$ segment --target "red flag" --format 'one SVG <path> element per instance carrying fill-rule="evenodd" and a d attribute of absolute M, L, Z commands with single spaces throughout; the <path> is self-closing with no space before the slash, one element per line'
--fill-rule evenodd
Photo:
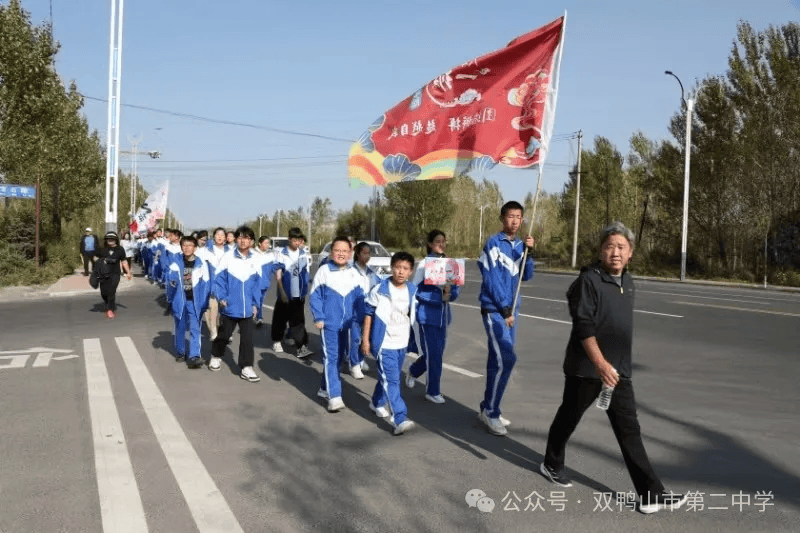
<path fill-rule="evenodd" d="M 499 163 L 510 167 L 525 168 L 543 161 L 552 134 L 564 22 L 563 16 L 547 25 L 515 39 L 504 48 L 469 61 L 436 78 L 376 120 L 351 148 L 348 164 L 351 182 L 382 185 L 390 182 L 450 178 L 454 175 L 487 170 Z"/>

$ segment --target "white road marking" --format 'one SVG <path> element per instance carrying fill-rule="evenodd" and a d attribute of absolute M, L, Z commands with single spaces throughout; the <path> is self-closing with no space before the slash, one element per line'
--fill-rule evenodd
<path fill-rule="evenodd" d="M 728 310 L 750 312 L 783 316 L 796 317 L 800 317 L 800 314 L 794 313 L 782 312 L 758 309 L 751 309 L 739 307 L 700 303 L 676 301 L 670 303 L 701 307 L 705 307 Z"/>
<path fill-rule="evenodd" d="M 33 368 L 44 367 L 48 366 L 53 355 L 52 352 L 41 352 L 37 354 L 37 355 L 32 365 Z"/>
<path fill-rule="evenodd" d="M 31 355 L 26 353 L 25 354 L 11 355 L 0 355 L 0 361 L 4 360 L 8 360 L 10 362 L 7 364 L 0 365 L 0 370 L 9 369 L 20 368 L 24 368 L 27 362 Z"/>
<path fill-rule="evenodd" d="M 531 315 L 520 313 L 518 316 L 535 319 L 554 322 L 564 324 L 572 325 L 572 322 L 543 317 Z M 456 303 L 452 303 L 449 305 L 481 310 L 480 307 L 464 304 Z"/>
<path fill-rule="evenodd" d="M 94 447 L 95 465 L 101 514 L 104 533 L 147 533 L 148 529 L 142 504 L 106 368 L 99 339 L 84 339 L 84 353 L 87 379 L 88 399 Z"/>
<path fill-rule="evenodd" d="M 636 312 L 664 316 L 678 318 L 683 318 L 683 316 L 656 312 L 640 310 L 633 310 Z M 561 303 L 565 305 L 568 303 L 563 300 L 545 298 L 521 295 L 521 297 L 526 298 Z"/>
<path fill-rule="evenodd" d="M 236 518 L 183 431 L 144 363 L 130 337 L 116 337 L 115 339 L 139 397 L 159 443 L 184 497 L 200 533 L 244 533 Z"/>
<path fill-rule="evenodd" d="M 762 298 L 753 298 L 745 300 L 727 298 L 717 297 L 701 296 L 693 294 L 679 293 L 662 292 L 656 291 L 650 291 L 639 289 L 638 288 L 638 292 L 641 293 L 660 294 L 675 297 L 688 297 L 702 299 L 720 300 L 725 301 L 748 303 L 753 303 L 757 300 L 763 300 L 765 303 L 769 300 Z"/>
<path fill-rule="evenodd" d="M 478 378 L 482 377 L 482 374 L 478 374 L 462 368 L 452 365 L 445 363 L 443 363 L 442 367 L 447 369 L 466 376 L 472 378 Z M 419 356 L 416 357 L 409 355 L 406 357 L 411 360 L 416 360 Z"/>
<path fill-rule="evenodd" d="M 650 311 L 638 310 L 634 310 L 634 312 L 637 312 L 647 314 L 677 318 L 684 318 L 683 316 L 663 313 L 654 312 Z"/>

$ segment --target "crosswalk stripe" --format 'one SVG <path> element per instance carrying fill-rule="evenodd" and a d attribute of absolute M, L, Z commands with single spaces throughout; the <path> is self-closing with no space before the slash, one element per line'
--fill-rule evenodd
<path fill-rule="evenodd" d="M 110 383 L 99 339 L 84 339 L 84 355 L 86 370 L 89 407 L 95 456 L 95 465 L 103 529 L 104 533 L 147 533 L 148 529 L 142 504 Z"/>
<path fill-rule="evenodd" d="M 182 429 L 144 363 L 130 337 L 115 337 L 116 341 L 143 407 L 174 476 L 182 492 L 200 533 L 243 533 L 239 523 Z"/>

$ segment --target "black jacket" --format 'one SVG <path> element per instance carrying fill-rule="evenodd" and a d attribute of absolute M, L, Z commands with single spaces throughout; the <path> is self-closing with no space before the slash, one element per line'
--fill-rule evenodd
<path fill-rule="evenodd" d="M 617 371 L 621 377 L 630 378 L 632 372 L 631 363 L 633 328 L 634 286 L 632 276 L 625 270 L 622 274 L 622 286 L 618 285 L 611 275 L 606 272 L 599 261 L 591 265 L 583 267 L 578 278 L 571 285 L 567 293 L 568 304 L 573 324 L 564 362 L 563 369 L 566 376 L 576 376 L 600 379 L 581 342 L 590 337 L 595 337 L 603 356 Z"/>

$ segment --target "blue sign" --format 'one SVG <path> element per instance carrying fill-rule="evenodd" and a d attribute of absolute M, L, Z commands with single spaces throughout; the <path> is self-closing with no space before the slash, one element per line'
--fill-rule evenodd
<path fill-rule="evenodd" d="M 32 199 L 36 198 L 36 187 L 18 185 L 0 184 L 0 197 L 23 198 Z"/>

